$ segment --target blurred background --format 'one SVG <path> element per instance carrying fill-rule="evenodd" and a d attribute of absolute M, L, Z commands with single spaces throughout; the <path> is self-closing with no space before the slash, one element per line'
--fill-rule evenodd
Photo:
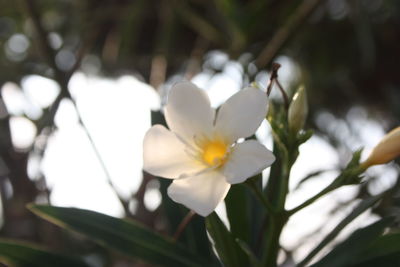
<path fill-rule="evenodd" d="M 217 107 L 241 88 L 256 80 L 264 89 L 269 83 L 271 62 L 280 62 L 279 79 L 290 96 L 301 83 L 307 88 L 310 111 L 306 127 L 315 129 L 315 136 L 301 147 L 301 155 L 293 170 L 288 207 L 292 207 L 327 185 L 350 158 L 353 151 L 363 147 L 366 155 L 387 131 L 399 125 L 400 111 L 400 2 L 395 0 L 307 0 L 301 1 L 279 0 L 134 0 L 22 0 L 0 2 L 0 237 L 26 240 L 85 256 L 96 266 L 131 266 L 132 262 L 103 249 L 79 236 L 72 236 L 36 217 L 26 209 L 26 204 L 33 202 L 90 209 L 114 216 L 134 218 L 158 231 L 168 233 L 175 230 L 165 219 L 168 215 L 164 206 L 166 184 L 142 172 L 142 137 L 151 124 L 162 119 L 160 111 L 170 87 L 182 79 L 191 80 L 209 93 L 213 107 Z M 372 211 L 352 223 L 347 233 L 383 214 L 398 213 L 400 181 L 398 163 L 369 169 L 365 182 L 361 187 L 350 186 L 339 190 L 293 217 L 283 235 L 281 241 L 288 253 L 296 259 L 301 257 L 355 206 L 358 200 L 391 188 L 391 193 Z M 271 140 L 268 123 L 263 123 L 256 136 L 271 149 Z M 278 102 L 282 99 L 278 90 L 273 90 L 271 98 Z M 318 175 L 302 183 L 303 178 L 313 173 Z M 225 208 L 221 205 L 217 210 L 223 218 Z"/>

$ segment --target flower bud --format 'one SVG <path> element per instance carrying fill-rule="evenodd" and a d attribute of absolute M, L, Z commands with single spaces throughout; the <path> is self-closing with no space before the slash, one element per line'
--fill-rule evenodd
<path fill-rule="evenodd" d="M 299 88 L 293 97 L 293 98 L 290 104 L 288 112 L 288 119 L 289 127 L 290 131 L 294 133 L 298 133 L 303 127 L 306 120 L 307 115 L 308 111 L 308 107 L 306 94 L 304 86 L 300 86 Z"/>
<path fill-rule="evenodd" d="M 362 165 L 365 169 L 373 165 L 375 165 L 387 163 L 392 160 L 399 156 L 400 156 L 400 127 L 397 127 L 384 136 L 382 140 L 377 144 L 365 162 L 362 163 Z"/>

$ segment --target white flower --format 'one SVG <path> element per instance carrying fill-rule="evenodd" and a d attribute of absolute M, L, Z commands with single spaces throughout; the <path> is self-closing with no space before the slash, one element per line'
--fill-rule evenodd
<path fill-rule="evenodd" d="M 248 178 L 260 172 L 274 162 L 275 158 L 271 151 L 255 140 L 248 140 L 241 143 L 235 143 L 240 138 L 245 138 L 253 135 L 265 117 L 267 110 L 267 99 L 265 93 L 255 88 L 250 87 L 240 91 L 227 100 L 220 108 L 217 115 L 215 110 L 211 108 L 209 99 L 205 92 L 189 82 L 183 82 L 175 85 L 170 91 L 165 111 L 166 120 L 170 130 L 161 125 L 154 125 L 146 134 L 144 141 L 144 170 L 156 176 L 174 179 L 168 190 L 168 194 L 173 200 L 186 206 L 202 216 L 208 216 L 225 197 L 231 184 L 242 183 Z"/>

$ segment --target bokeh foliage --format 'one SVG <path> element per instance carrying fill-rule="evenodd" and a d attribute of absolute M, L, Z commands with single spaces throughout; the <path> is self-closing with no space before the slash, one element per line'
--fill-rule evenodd
<path fill-rule="evenodd" d="M 70 0 L 0 1 L 0 86 L 9 81 L 19 84 L 25 75 L 36 74 L 56 80 L 60 85 L 61 93 L 52 106 L 44 110 L 41 118 L 28 118 L 37 126 L 38 134 L 50 135 L 54 129 L 54 117 L 61 99 L 69 98 L 68 81 L 74 71 L 81 69 L 88 72 L 95 70 L 97 74 L 115 77 L 127 73 L 133 73 L 156 88 L 173 75 L 190 78 L 205 68 L 217 75 L 224 66 L 216 68 L 203 63 L 210 51 L 220 50 L 241 63 L 245 71 L 243 81 L 253 78 L 258 71 L 268 70 L 273 59 L 280 55 L 287 55 L 299 65 L 301 79 L 309 93 L 310 113 L 308 125 L 314 127 L 337 147 L 345 146 L 342 140 L 317 123 L 315 117 L 322 111 L 330 112 L 348 124 L 345 118 L 347 111 L 355 106 L 365 106 L 369 116 L 378 120 L 388 129 L 399 124 L 400 112 L 400 78 L 398 64 L 400 57 L 400 2 L 395 0 L 309 0 L 301 1 L 279 0 L 217 0 L 211 1 L 185 0 Z M 95 245 L 66 237 L 63 232 L 39 220 L 24 207 L 39 198 L 47 199 L 50 193 L 44 178 L 33 181 L 27 175 L 27 164 L 32 153 L 43 154 L 45 148 L 32 147 L 22 151 L 12 146 L 9 124 L 10 115 L 0 110 L 0 193 L 3 205 L 3 226 L 0 232 L 2 237 L 27 239 L 58 249 L 72 249 L 73 254 L 98 252 L 112 259 L 119 257 Z M 121 200 L 128 217 L 136 218 L 152 228 L 168 214 L 165 210 L 147 211 L 143 204 L 143 196 L 146 185 L 153 178 L 145 174 L 143 183 L 138 192 L 131 198 L 137 198 L 139 209 L 135 215 L 129 212 L 129 200 Z M 389 196 L 376 208 L 375 213 L 383 214 L 398 204 Z M 164 227 L 161 231 L 173 233 L 186 212 L 177 210 L 180 214 L 169 220 L 171 225 Z M 206 240 L 194 240 L 187 231 L 182 238 L 194 248 L 202 246 Z M 365 185 L 360 192 L 360 198 L 366 198 L 369 194 Z M 199 219 L 193 231 L 197 231 L 204 226 L 203 220 Z M 6 193 L 8 183 L 12 186 L 13 195 Z M 241 233 L 241 238 L 247 239 L 247 233 Z M 398 181 L 392 193 L 397 193 Z M 208 247 L 202 253 L 206 254 L 210 252 Z M 165 190 L 163 183 L 160 190 Z"/>

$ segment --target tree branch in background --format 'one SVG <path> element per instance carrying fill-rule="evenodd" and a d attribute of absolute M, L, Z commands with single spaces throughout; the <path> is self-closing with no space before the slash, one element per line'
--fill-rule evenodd
<path fill-rule="evenodd" d="M 185 79 L 190 80 L 198 73 L 201 71 L 201 63 L 204 55 L 208 48 L 209 44 L 208 40 L 205 39 L 200 36 L 198 36 L 196 40 L 195 44 L 192 50 L 190 57 L 188 61 L 187 67 L 184 75 Z"/>
<path fill-rule="evenodd" d="M 309 15 L 317 6 L 320 3 L 325 0 L 304 0 L 300 5 L 289 18 L 283 26 L 278 29 L 278 30 L 262 51 L 256 59 L 255 63 L 258 68 L 263 68 L 267 66 L 276 55 L 277 53 L 288 39 L 289 37 L 293 36 L 294 31 L 298 28 Z"/>
<path fill-rule="evenodd" d="M 39 48 L 48 65 L 49 65 L 54 72 L 55 79 L 60 83 L 61 89 L 61 94 L 69 95 L 68 88 L 67 89 L 68 80 L 66 76 L 57 66 L 55 59 L 55 51 L 51 47 L 48 41 L 48 35 L 42 25 L 40 21 L 40 14 L 35 4 L 35 0 L 21 0 L 22 4 L 24 7 L 25 11 L 32 22 L 34 30 L 35 30 L 37 37 Z"/>
<path fill-rule="evenodd" d="M 88 38 L 84 45 L 82 45 L 77 55 L 77 61 L 68 73 L 65 73 L 57 67 L 55 60 L 55 53 L 49 44 L 47 36 L 47 33 L 40 22 L 40 16 L 34 0 L 21 0 L 37 34 L 39 46 L 48 64 L 54 72 L 55 81 L 60 85 L 61 89 L 60 93 L 50 108 L 45 114 L 38 124 L 38 131 L 41 132 L 44 128 L 53 124 L 55 115 L 61 102 L 65 98 L 69 98 L 73 103 L 77 113 L 79 121 L 88 138 L 98 160 L 106 176 L 108 183 L 113 190 L 120 201 L 126 213 L 129 213 L 128 203 L 119 195 L 112 181 L 111 176 L 98 150 L 88 129 L 82 119 L 81 115 L 73 98 L 72 98 L 68 89 L 68 83 L 73 73 L 80 65 L 80 63 L 85 53 L 93 42 L 97 34 L 94 34 L 93 37 Z"/>
<path fill-rule="evenodd" d="M 74 100 L 72 99 L 71 99 L 74 105 L 78 118 L 80 124 L 89 140 L 93 150 L 102 168 L 107 180 L 107 182 L 111 188 L 112 188 L 119 200 L 123 207 L 126 214 L 128 215 L 129 213 L 129 202 L 124 200 L 120 195 L 116 189 L 116 188 L 112 180 L 111 175 L 102 157 L 100 152 L 97 147 L 93 139 L 91 134 L 83 120 L 78 108 Z"/>
<path fill-rule="evenodd" d="M 180 1 L 176 0 L 172 2 L 174 9 L 178 16 L 180 16 L 182 20 L 186 22 L 189 27 L 190 27 L 200 35 L 204 38 L 215 44 L 220 45 L 225 42 L 224 37 L 224 33 L 219 30 L 212 25 L 209 21 L 194 11 L 185 1 Z"/>

